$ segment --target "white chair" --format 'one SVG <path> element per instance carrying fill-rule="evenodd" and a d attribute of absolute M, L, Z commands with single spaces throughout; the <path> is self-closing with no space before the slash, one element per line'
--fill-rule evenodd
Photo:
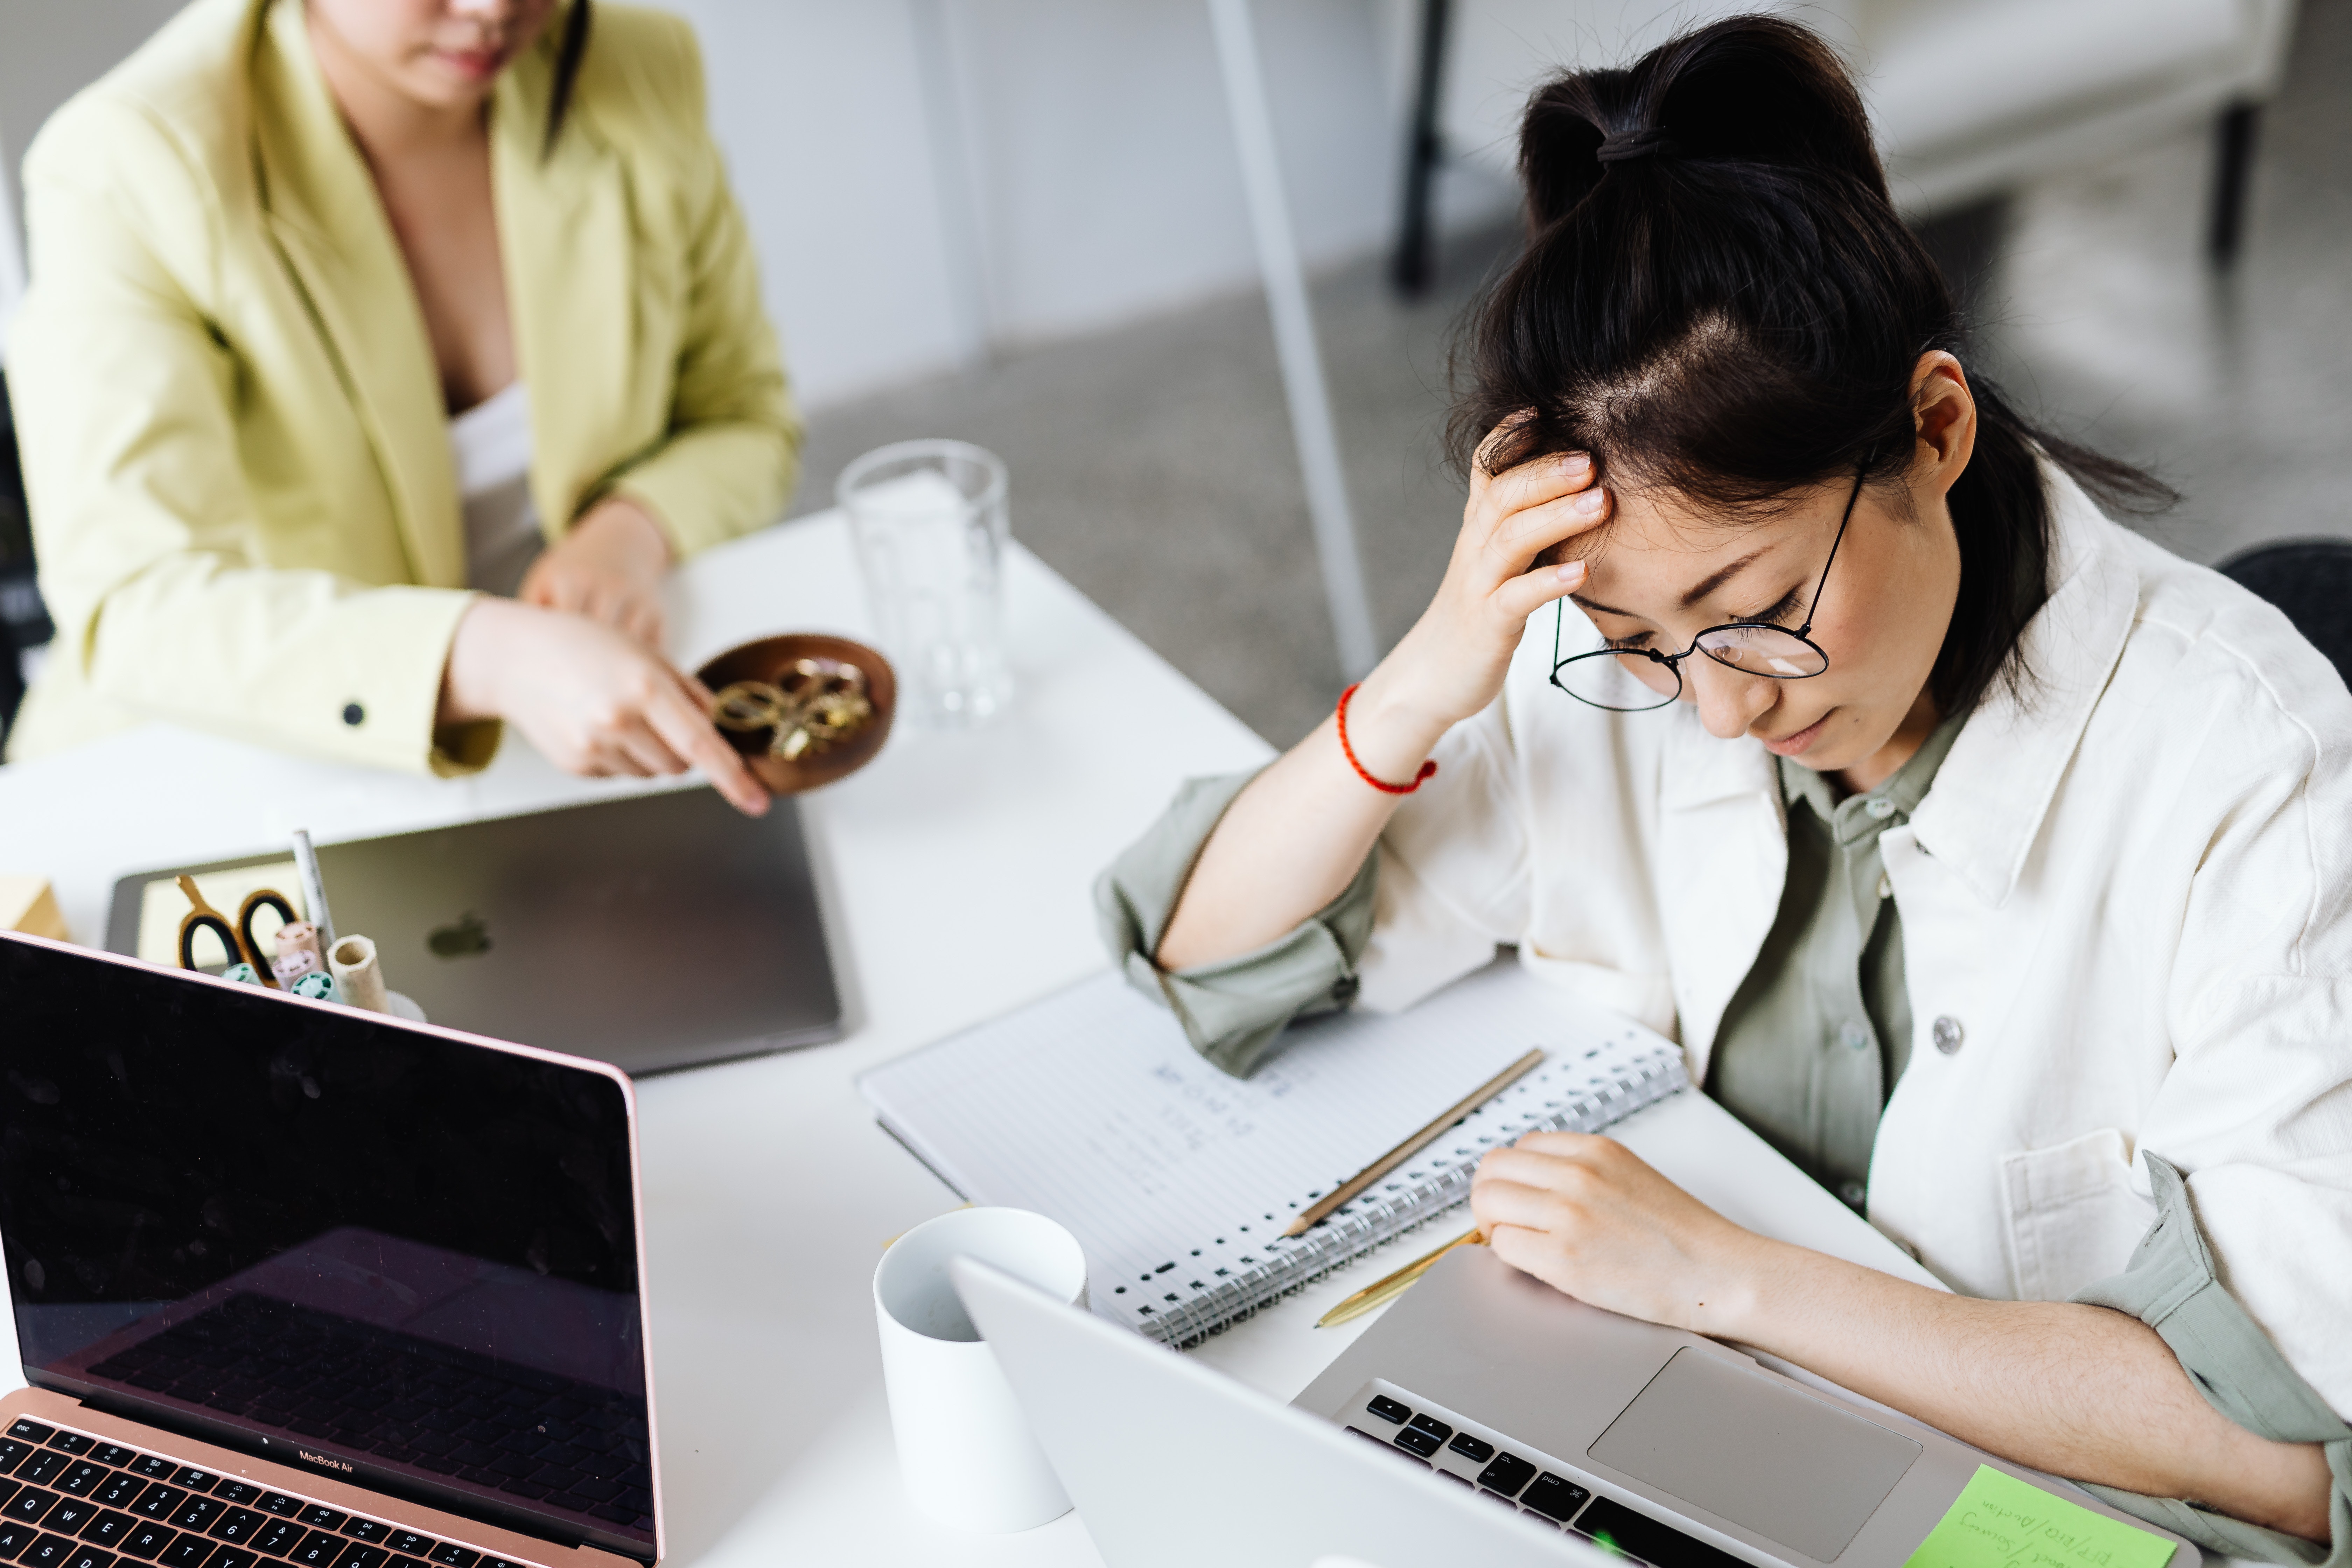
<path fill-rule="evenodd" d="M 2214 124 L 2218 142 L 2210 236 L 2213 258 L 2225 264 L 2235 256 L 2257 107 L 2276 91 L 2294 20 L 2294 0 L 1861 0 L 1853 20 L 1866 92 L 1899 201 L 1924 216 L 2000 193 L 2046 172 L 2096 163 L 2195 124 Z"/>
<path fill-rule="evenodd" d="M 1443 70 L 1423 72 L 1422 115 L 1436 134 L 1417 140 L 1409 159 L 1444 154 L 1507 173 L 1515 155 L 1517 118 L 1533 84 L 1559 67 L 1623 63 L 1685 26 L 1742 10 L 1773 9 L 1822 29 L 1857 68 L 1899 205 L 1926 217 L 1996 195 L 2050 172 L 2093 163 L 2194 124 L 2213 124 L 2218 138 L 2210 238 L 2212 259 L 2224 266 L 2234 258 L 2258 106 L 2275 91 L 2294 19 L 2294 0 L 1832 0 L 1817 5 L 1694 0 L 1663 8 L 1647 0 L 1423 0 L 1423 46 L 1444 50 Z M 1427 186 L 1426 174 L 1409 168 L 1397 273 L 1402 281 L 1423 273 L 1405 252 L 1428 243 L 1426 214 L 1414 212 L 1412 192 Z"/>

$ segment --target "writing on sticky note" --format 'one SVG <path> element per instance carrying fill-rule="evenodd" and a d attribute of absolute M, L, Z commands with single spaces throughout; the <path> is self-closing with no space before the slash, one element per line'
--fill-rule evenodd
<path fill-rule="evenodd" d="M 1906 1562 L 1904 1568 L 2163 1568 L 2175 1550 L 2173 1542 L 2060 1498 L 1990 1467 L 1980 1465 L 1956 1501 Z"/>

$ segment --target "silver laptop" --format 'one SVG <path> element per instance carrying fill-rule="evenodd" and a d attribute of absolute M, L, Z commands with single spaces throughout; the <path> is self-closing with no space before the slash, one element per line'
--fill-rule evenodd
<path fill-rule="evenodd" d="M 631 1083 L 618 1069 L 28 938 L 0 934 L 0 1241 L 26 1387 L 0 1400 L 0 1559 L 23 1568 L 623 1568 L 662 1555 Z"/>
<path fill-rule="evenodd" d="M 1487 1501 L 1508 1504 L 1654 1567 L 1895 1568 L 1907 1560 L 1982 1465 L 1991 1465 L 2095 1511 L 2163 1535 L 2069 1484 L 1994 1458 L 1885 1407 L 1810 1388 L 1719 1342 L 1589 1307 L 1502 1263 L 1487 1247 L 1463 1247 L 1447 1256 L 1296 1399 L 1295 1405 Z M 2170 1568 L 2195 1568 L 2200 1553 L 2177 1537 Z"/>
<path fill-rule="evenodd" d="M 1197 1362 L 968 1258 L 949 1265 L 961 1300 L 1006 1373 L 1031 1426 L 1109 1568 L 1414 1568 L 1463 1563 L 1487 1568 L 1608 1568 L 1606 1556 L 1546 1521 L 1440 1481 L 1426 1467 L 1408 1467 L 1331 1424 L 1276 1402 Z"/>
<path fill-rule="evenodd" d="M 783 798 L 758 821 L 741 816 L 708 787 L 621 797 L 613 801 L 318 847 L 320 873 L 338 934 L 364 933 L 376 943 L 390 987 L 416 1002 L 432 1023 L 610 1062 L 636 1076 L 836 1038 L 842 1014 L 797 810 Z M 296 889 L 290 852 L 134 874 L 116 884 L 107 947 L 171 964 L 178 916 L 187 909 L 172 879 L 184 872 L 242 887 L 247 870 L 269 868 L 285 892 Z M 207 936 L 202 957 L 220 959 Z M 214 902 L 233 919 L 236 904 Z"/>
<path fill-rule="evenodd" d="M 1211 1562 L 1301 1568 L 1408 1568 L 1427 1563 L 1633 1564 L 1668 1568 L 1892 1568 L 1906 1562 L 1984 1463 L 2123 1520 L 2079 1489 L 1984 1455 L 1905 1416 L 1814 1392 L 1718 1343 L 1582 1306 L 1472 1247 L 1449 1255 L 1286 1409 L 1223 1374 L 966 1258 L 950 1265 L 958 1289 L 1104 1557 L 1115 1568 Z M 2196 1568 L 2200 1554 L 2179 1538 L 2130 1520 L 2175 1544 L 2168 1568 Z"/>

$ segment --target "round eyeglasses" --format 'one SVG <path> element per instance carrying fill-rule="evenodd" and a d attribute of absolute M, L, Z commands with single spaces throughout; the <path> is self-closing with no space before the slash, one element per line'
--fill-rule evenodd
<path fill-rule="evenodd" d="M 1763 622 L 1731 623 L 1703 629 L 1682 653 L 1667 655 L 1652 648 L 1602 645 L 1586 651 L 1562 654 L 1566 600 L 1556 601 L 1555 647 L 1550 683 L 1587 704 L 1612 711 L 1637 712 L 1663 708 L 1678 700 L 1684 688 L 1679 665 L 1697 652 L 1738 673 L 1775 679 L 1800 679 L 1817 676 L 1828 668 L 1828 656 L 1809 636 L 1815 609 L 1861 489 L 1866 469 L 1858 473 L 1803 624 L 1794 630 Z"/>

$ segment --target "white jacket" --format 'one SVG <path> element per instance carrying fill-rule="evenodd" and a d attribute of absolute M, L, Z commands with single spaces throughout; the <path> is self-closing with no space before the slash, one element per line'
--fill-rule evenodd
<path fill-rule="evenodd" d="M 2267 604 L 2105 520 L 2076 485 L 2053 471 L 2056 589 L 2024 638 L 2038 685 L 2021 700 L 1996 690 L 1969 721 L 1910 824 L 1885 834 L 1881 854 L 1900 910 L 1916 1038 L 1874 1144 L 1868 1217 L 1955 1289 L 1983 1297 L 2059 1300 L 2122 1269 L 2155 1215 L 2143 1149 L 2179 1166 L 2225 1285 L 2333 1408 L 2352 1413 L 2352 697 L 2333 668 Z M 1496 703 L 1445 737 L 1437 774 L 1400 810 L 1382 841 L 1376 930 L 1360 967 L 1365 1005 L 1401 1008 L 1516 942 L 1524 965 L 1676 1037 L 1702 1082 L 1720 1020 L 1773 921 L 1785 877 L 1786 827 L 1773 758 L 1755 741 L 1709 738 L 1687 704 L 1645 714 L 1607 714 L 1548 686 L 1552 617 L 1536 616 Z"/>

